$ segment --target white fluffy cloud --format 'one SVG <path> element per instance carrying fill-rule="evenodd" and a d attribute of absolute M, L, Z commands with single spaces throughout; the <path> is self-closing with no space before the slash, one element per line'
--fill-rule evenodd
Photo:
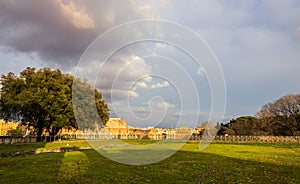
<path fill-rule="evenodd" d="M 144 81 L 139 81 L 141 82 L 137 82 L 132 89 L 134 91 L 135 91 L 140 88 L 144 89 L 148 88 L 148 84 Z"/>
<path fill-rule="evenodd" d="M 141 104 L 156 108 L 164 109 L 165 110 L 172 109 L 176 107 L 176 105 L 170 102 L 165 101 L 160 97 L 153 97 L 151 100 L 144 102 Z"/>
<path fill-rule="evenodd" d="M 177 105 L 167 102 L 157 102 L 159 103 L 154 103 L 154 106 L 159 107 L 157 108 L 168 109 L 175 108 L 176 106 Z"/>
<path fill-rule="evenodd" d="M 198 74 L 196 75 L 201 75 L 205 73 L 205 68 L 204 67 L 200 67 L 198 68 L 196 73 Z"/>
<path fill-rule="evenodd" d="M 170 85 L 168 81 L 165 81 L 161 83 L 152 84 L 150 88 L 153 89 L 155 89 L 167 87 Z"/>

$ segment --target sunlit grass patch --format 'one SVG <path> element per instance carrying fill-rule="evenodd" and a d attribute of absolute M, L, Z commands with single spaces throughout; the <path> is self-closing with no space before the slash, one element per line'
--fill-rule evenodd
<path fill-rule="evenodd" d="M 115 162 L 101 155 L 94 150 L 86 150 L 62 153 L 45 153 L 11 157 L 0 158 L 0 183 L 300 183 L 299 173 L 300 171 L 300 144 L 293 144 L 281 146 L 274 144 L 256 145 L 251 143 L 247 144 L 225 143 L 227 144 L 214 143 L 210 144 L 205 150 L 198 150 L 199 144 L 195 142 L 187 142 L 182 149 L 170 157 L 166 159 L 156 163 L 145 165 L 128 165 Z M 51 148 L 66 147 L 65 143 L 51 143 L 43 147 Z M 88 143 L 75 143 L 68 146 L 77 146 L 86 144 Z M 147 144 L 140 141 L 136 141 L 135 144 Z"/>

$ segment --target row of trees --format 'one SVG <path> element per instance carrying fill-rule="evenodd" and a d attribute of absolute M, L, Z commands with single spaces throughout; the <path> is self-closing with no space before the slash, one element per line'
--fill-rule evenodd
<path fill-rule="evenodd" d="M 300 94 L 293 95 L 288 95 L 284 96 L 273 102 L 267 104 L 263 106 L 259 112 L 254 116 L 250 116 L 240 117 L 232 120 L 228 123 L 224 124 L 220 124 L 219 134 L 240 135 L 271 135 L 296 136 L 300 136 Z"/>
<path fill-rule="evenodd" d="M 84 99 L 88 93 L 95 94 L 94 100 L 102 125 L 105 124 L 109 117 L 109 111 L 107 105 L 103 99 L 100 92 L 91 86 L 85 81 L 80 79 L 76 79 L 72 76 L 68 74 L 64 74 L 59 70 L 53 70 L 46 68 L 38 70 L 28 67 L 18 75 L 11 73 L 1 76 L 0 118 L 9 121 L 19 121 L 28 127 L 33 127 L 37 136 L 40 137 L 45 130 L 52 136 L 56 135 L 62 128 L 78 128 L 78 124 L 75 119 L 74 112 L 86 114 L 78 121 L 87 122 L 94 122 L 97 118 L 90 117 L 88 112 L 89 106 L 94 105 Z M 77 98 L 77 101 L 82 101 L 81 104 L 76 104 L 75 109 L 73 109 L 72 98 L 72 86 L 75 81 L 79 87 L 75 92 L 75 96 L 73 91 L 73 97 Z M 89 126 L 84 123 L 80 123 L 81 126 Z"/>

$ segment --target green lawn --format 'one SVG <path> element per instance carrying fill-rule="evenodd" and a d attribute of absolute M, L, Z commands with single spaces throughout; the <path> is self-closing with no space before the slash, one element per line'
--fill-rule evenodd
<path fill-rule="evenodd" d="M 164 160 L 154 164 L 137 166 L 133 166 L 116 163 L 102 156 L 97 152 L 93 150 L 86 150 L 62 153 L 52 153 L 30 154 L 14 157 L 10 156 L 0 158 L 0 183 L 300 183 L 300 144 L 274 143 L 212 143 L 203 151 L 198 150 L 199 143 L 189 142 L 182 149 L 172 156 Z M 89 145 L 85 142 L 66 142 L 61 142 L 18 145 L 0 145 L 0 153 L 14 152 L 20 150 L 37 149 L 41 150 L 56 149 L 67 146 L 85 147 Z M 140 144 L 153 143 L 150 141 L 129 141 L 129 143 Z"/>

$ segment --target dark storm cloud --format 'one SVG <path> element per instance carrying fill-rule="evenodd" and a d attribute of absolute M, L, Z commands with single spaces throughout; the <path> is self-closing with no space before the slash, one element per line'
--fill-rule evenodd
<path fill-rule="evenodd" d="M 91 1 L 87 2 L 77 1 L 50 0 L 40 1 L 33 0 L 21 1 L 10 1 L 0 0 L 0 45 L 13 52 L 29 53 L 33 53 L 40 57 L 43 61 L 63 66 L 72 66 L 79 58 L 82 53 L 91 42 L 101 33 L 115 25 L 138 16 L 142 18 L 143 12 L 135 6 L 139 6 L 132 1 L 128 1 L 121 4 L 115 1 Z"/>

